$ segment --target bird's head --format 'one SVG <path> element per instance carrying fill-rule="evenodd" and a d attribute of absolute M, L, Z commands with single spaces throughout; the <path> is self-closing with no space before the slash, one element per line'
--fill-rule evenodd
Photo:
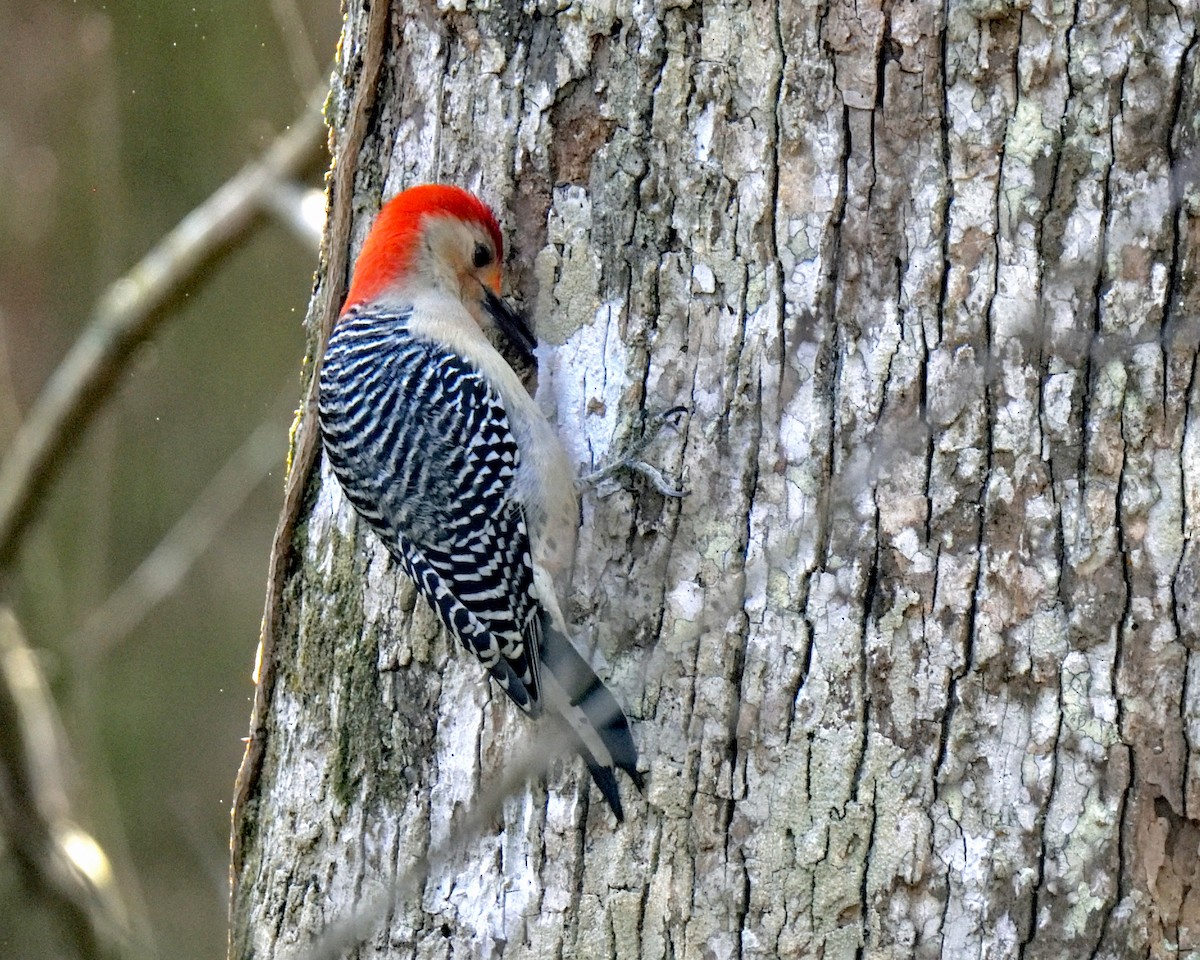
<path fill-rule="evenodd" d="M 402 301 L 422 292 L 434 291 L 454 296 L 469 305 L 483 300 L 488 290 L 497 295 L 500 288 L 503 241 L 497 221 L 489 207 L 473 195 L 457 187 L 433 184 L 411 187 L 384 204 L 367 237 L 358 258 L 343 310 L 374 301 Z"/>
<path fill-rule="evenodd" d="M 496 219 L 489 207 L 473 195 L 457 187 L 433 184 L 409 188 L 387 202 L 379 213 L 360 251 L 342 313 L 367 303 L 381 303 L 407 307 L 423 294 L 439 294 L 458 300 L 481 328 L 516 367 L 532 364 L 536 341 L 525 319 L 499 297 L 504 242 Z"/>

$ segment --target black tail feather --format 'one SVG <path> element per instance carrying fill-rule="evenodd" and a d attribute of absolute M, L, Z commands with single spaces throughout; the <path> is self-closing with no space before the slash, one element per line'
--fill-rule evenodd
<path fill-rule="evenodd" d="M 542 667 L 554 676 L 573 706 L 578 707 L 611 759 L 611 764 L 587 743 L 585 735 L 578 730 L 569 717 L 564 718 L 574 744 L 582 756 L 594 780 L 619 822 L 624 818 L 614 767 L 624 770 L 641 793 L 644 789 L 644 778 L 637 768 L 638 755 L 628 720 L 614 697 L 573 644 L 549 623 L 545 621 L 543 633 Z"/>

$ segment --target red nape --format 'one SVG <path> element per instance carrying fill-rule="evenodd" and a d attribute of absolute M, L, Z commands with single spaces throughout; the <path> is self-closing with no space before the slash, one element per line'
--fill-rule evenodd
<path fill-rule="evenodd" d="M 411 187 L 397 195 L 383 206 L 368 235 L 357 260 L 349 290 L 341 312 L 374 299 L 392 282 L 410 267 L 415 251 L 422 218 L 429 214 L 449 215 L 465 221 L 478 223 L 488 231 L 495 243 L 498 263 L 503 261 L 502 238 L 498 224 L 490 208 L 475 196 L 457 187 L 437 184 Z"/>

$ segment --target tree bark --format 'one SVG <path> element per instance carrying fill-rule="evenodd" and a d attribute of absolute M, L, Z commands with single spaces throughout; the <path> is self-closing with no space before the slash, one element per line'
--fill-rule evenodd
<path fill-rule="evenodd" d="M 587 490 L 570 618 L 634 720 L 649 786 L 617 827 L 574 758 L 506 794 L 506 776 L 542 735 L 486 683 L 352 514 L 316 453 L 311 405 L 303 409 L 268 603 L 254 719 L 234 817 L 232 957 L 1169 957 L 1200 951 L 1200 619 L 1195 525 L 1200 505 L 1196 147 L 1200 92 L 1194 12 L 1183 4 L 953 2 L 485 4 L 350 0 L 329 112 L 337 145 L 329 231 L 309 321 L 317 358 L 355 250 L 382 199 L 415 182 L 441 179 L 476 189 L 499 211 L 509 245 L 510 288 L 531 308 L 542 343 L 540 395 L 583 473 L 614 455 L 645 415 L 686 404 L 691 416 L 646 453 L 691 492 L 675 502 L 636 477 Z"/>

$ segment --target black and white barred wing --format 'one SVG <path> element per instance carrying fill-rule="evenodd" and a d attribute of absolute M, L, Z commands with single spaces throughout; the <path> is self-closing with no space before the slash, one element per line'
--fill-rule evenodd
<path fill-rule="evenodd" d="M 383 540 L 455 637 L 477 656 L 510 697 L 527 713 L 539 713 L 538 653 L 541 631 L 538 605 L 534 597 L 529 537 L 522 507 L 511 495 L 520 453 L 499 397 L 468 363 L 442 346 L 409 335 L 404 316 L 382 317 L 366 313 L 343 316 L 330 340 L 321 374 L 320 417 L 326 452 L 348 499 Z"/>

